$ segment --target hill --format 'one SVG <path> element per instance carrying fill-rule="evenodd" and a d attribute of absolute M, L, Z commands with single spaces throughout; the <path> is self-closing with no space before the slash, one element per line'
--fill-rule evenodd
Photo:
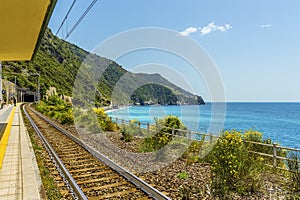
<path fill-rule="evenodd" d="M 85 103 L 94 103 L 96 97 L 97 106 L 106 106 L 111 104 L 112 99 L 115 104 L 123 104 L 134 103 L 141 100 L 145 101 L 154 100 L 158 103 L 165 104 L 199 104 L 204 103 L 203 99 L 199 96 L 194 95 L 171 83 L 158 74 L 134 74 L 127 71 L 118 64 L 112 60 L 91 54 L 77 46 L 61 39 L 53 35 L 49 28 L 45 33 L 40 47 L 32 61 L 3 62 L 3 75 L 10 81 L 14 82 L 14 76 L 16 76 L 18 86 L 22 88 L 29 88 L 34 91 L 37 89 L 37 76 L 33 76 L 38 73 L 40 74 L 41 95 L 43 97 L 50 86 L 56 87 L 59 94 L 64 94 L 70 96 L 74 95 L 78 97 L 74 102 Z M 77 92 L 73 93 L 74 80 L 80 80 L 76 85 Z M 78 73 L 79 67 L 81 71 Z"/>

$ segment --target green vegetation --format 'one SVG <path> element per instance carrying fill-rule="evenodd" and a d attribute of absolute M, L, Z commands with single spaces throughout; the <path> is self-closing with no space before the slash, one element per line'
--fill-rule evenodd
<path fill-rule="evenodd" d="M 138 121 L 135 119 L 136 120 L 131 120 L 129 124 L 127 125 L 123 124 L 121 127 L 121 131 L 122 137 L 120 138 L 126 142 L 131 142 L 133 140 L 134 136 L 144 136 L 148 134 L 146 130 L 139 127 L 138 125 Z"/>
<path fill-rule="evenodd" d="M 179 118 L 176 116 L 169 115 L 162 119 L 159 119 L 155 118 L 155 128 L 150 131 L 155 133 L 154 136 L 149 136 L 145 138 L 144 139 L 143 143 L 140 149 L 141 152 L 150 152 L 161 149 L 162 148 L 171 142 L 173 138 L 172 133 L 172 128 L 175 129 L 186 129 L 186 128 Z"/>
<path fill-rule="evenodd" d="M 139 103 L 140 105 L 151 104 L 170 105 L 176 105 L 178 100 L 176 96 L 172 91 L 172 90 L 164 86 L 159 85 L 155 84 L 146 84 L 134 91 L 134 92 L 131 97 L 131 100 L 135 103 Z"/>
<path fill-rule="evenodd" d="M 108 115 L 105 112 L 103 108 L 94 108 L 93 111 L 96 115 L 97 117 L 97 121 L 103 131 L 114 131 L 118 130 L 118 128 L 116 124 L 112 122 Z"/>
<path fill-rule="evenodd" d="M 74 96 L 76 93 L 76 99 L 73 99 L 76 103 L 81 105 L 85 104 L 98 107 L 107 106 L 111 104 L 113 90 L 122 77 L 122 88 L 118 90 L 118 94 L 114 103 L 121 105 L 123 104 L 127 105 L 130 100 L 130 95 L 138 88 L 146 83 L 156 83 L 155 90 L 150 92 L 153 96 L 159 97 L 156 91 L 160 94 L 164 91 L 168 91 L 161 102 L 164 103 L 174 102 L 174 93 L 181 98 L 183 102 L 198 104 L 192 101 L 196 96 L 184 90 L 169 82 L 157 74 L 153 75 L 147 74 L 134 74 L 127 71 L 115 62 L 106 58 L 91 54 L 75 45 L 61 39 L 53 35 L 49 29 L 46 31 L 36 55 L 32 61 L 27 61 L 3 62 L 3 76 L 9 81 L 14 82 L 15 75 L 17 79 L 17 85 L 22 88 L 28 88 L 32 91 L 37 91 L 38 78 L 37 74 L 40 74 L 40 85 L 42 98 L 51 85 L 57 89 L 58 94 L 64 94 L 68 96 Z M 144 91 L 135 97 L 142 99 L 149 96 L 147 91 Z M 76 87 L 76 91 L 72 91 L 76 77 L 78 77 Z M 77 73 L 81 66 L 81 72 Z M 171 89 L 173 95 L 169 95 Z M 94 90 L 97 89 L 96 95 Z"/>
<path fill-rule="evenodd" d="M 146 81 L 146 83 L 150 83 L 159 84 L 168 88 L 172 90 L 173 94 L 175 94 L 178 101 L 182 104 L 186 103 L 187 104 L 195 105 L 200 104 L 205 104 L 205 103 L 201 96 L 193 95 L 185 90 L 173 84 L 164 78 L 159 74 L 151 74 L 139 73 L 134 75 L 137 77 L 139 77 L 138 78 Z"/>
<path fill-rule="evenodd" d="M 116 124 L 112 122 L 108 115 L 105 112 L 103 108 L 96 108 L 92 109 L 88 109 L 87 111 L 84 111 L 76 109 L 74 111 L 75 120 L 76 124 L 82 127 L 86 128 L 93 133 L 98 133 L 104 131 L 117 131 L 119 128 Z"/>
<path fill-rule="evenodd" d="M 186 151 L 185 151 L 181 157 L 182 159 L 186 160 L 186 163 L 189 164 L 200 161 L 199 152 L 201 152 L 204 145 L 204 138 L 205 140 L 204 136 L 201 141 L 192 141 L 190 145 Z"/>
<path fill-rule="evenodd" d="M 80 126 L 80 127 L 85 128 L 89 131 L 93 133 L 98 133 L 103 131 L 98 123 L 97 117 L 92 109 L 88 109 L 87 111 L 82 111 L 77 109 L 75 110 L 74 111 L 75 123 Z"/>
<path fill-rule="evenodd" d="M 243 142 L 243 135 L 237 131 L 233 130 L 223 132 L 213 149 L 210 153 L 209 157 L 209 161 L 211 165 L 212 177 L 212 187 L 214 190 L 216 196 L 231 198 L 232 193 L 236 193 L 240 195 L 245 195 L 254 193 L 259 191 L 261 186 L 261 174 L 264 169 L 263 158 L 259 156 L 253 154 L 249 152 L 247 146 Z M 251 134 L 249 131 L 247 135 Z"/>
<path fill-rule="evenodd" d="M 300 198 L 300 153 L 292 153 L 288 155 L 289 160 L 287 162 L 288 169 L 290 170 L 289 175 L 289 179 L 290 179 L 289 183 L 290 183 L 288 187 L 289 189 L 291 199 L 297 199 L 294 197 L 298 197 L 299 200 Z"/>
<path fill-rule="evenodd" d="M 90 109 L 86 111 L 82 111 L 78 109 L 74 109 L 70 103 L 67 103 L 55 95 L 48 97 L 48 100 L 41 101 L 35 105 L 35 109 L 40 112 L 51 118 L 57 119 L 61 124 L 65 124 L 70 125 L 74 124 L 74 121 L 79 125 L 83 127 L 87 127 L 88 130 L 92 132 L 111 131 L 115 131 L 119 129 L 116 124 L 112 122 L 108 115 L 105 112 L 103 108 L 98 108 Z M 75 115 L 76 119 L 73 119 Z"/>
<path fill-rule="evenodd" d="M 24 88 L 29 88 L 33 91 L 36 91 L 37 87 L 37 82 L 38 77 L 32 75 L 35 74 L 40 73 L 41 94 L 45 95 L 46 90 L 51 86 L 56 87 L 59 94 L 65 94 L 71 97 L 72 91 L 73 83 L 76 77 L 78 69 L 81 63 L 87 54 L 87 52 L 78 47 L 74 45 L 59 39 L 52 34 L 50 30 L 46 31 L 39 49 L 33 60 L 29 61 L 3 62 L 3 72 L 7 79 L 13 82 L 15 75 L 17 79 L 17 86 Z M 10 74 L 12 73 L 17 73 L 20 75 Z"/>
<path fill-rule="evenodd" d="M 189 174 L 186 172 L 181 172 L 177 174 L 177 177 L 180 179 L 188 179 L 189 178 Z"/>
<path fill-rule="evenodd" d="M 212 149 L 204 159 L 202 153 L 210 143 L 203 136 L 201 141 L 193 141 L 181 158 L 185 160 L 188 165 L 194 162 L 201 162 L 208 163 L 211 168 L 211 174 L 212 178 L 211 189 L 213 196 L 222 199 L 231 199 L 237 197 L 249 196 L 262 193 L 263 191 L 267 177 L 272 177 L 270 181 L 275 180 L 279 184 L 277 185 L 289 183 L 284 189 L 288 192 L 286 197 L 289 199 L 299 199 L 300 173 L 300 164 L 296 160 L 300 158 L 299 153 L 296 157 L 294 154 L 289 154 L 283 149 L 277 148 L 277 156 L 293 159 L 287 162 L 277 159 L 277 167 L 281 167 L 293 171 L 292 173 L 287 172 L 288 176 L 280 170 L 276 170 L 272 168 L 274 158 L 256 154 L 255 152 L 266 154 L 273 155 L 273 143 L 271 139 L 263 139 L 262 133 L 253 129 L 242 132 L 234 130 L 228 131 L 224 131 L 214 145 Z M 269 144 L 265 146 L 261 145 L 257 143 Z"/>
<path fill-rule="evenodd" d="M 248 143 L 244 143 L 248 151 L 254 151 L 266 154 L 268 154 L 272 155 L 273 153 L 273 146 L 271 145 L 274 145 L 271 139 L 270 138 L 266 139 L 263 139 L 262 137 L 262 133 L 253 129 L 252 129 L 245 131 L 243 135 L 243 140 L 248 141 L 256 142 L 270 145 L 272 146 L 265 146 L 258 144 Z M 286 151 L 282 149 L 278 149 L 277 147 L 277 156 L 284 157 L 288 156 L 287 155 Z M 273 158 L 271 157 L 264 157 L 264 163 L 269 165 L 273 165 Z M 280 167 L 285 167 L 285 162 L 282 160 L 277 159 L 277 166 Z"/>
<path fill-rule="evenodd" d="M 74 117 L 72 111 L 72 107 L 71 103 L 67 103 L 65 102 L 57 96 L 55 95 L 49 97 L 48 100 L 42 101 L 36 104 L 35 109 L 40 112 L 44 114 L 49 117 L 56 119 L 62 124 L 65 124 L 70 125 L 74 123 Z"/>
<path fill-rule="evenodd" d="M 30 124 L 28 120 L 22 110 L 22 114 L 23 116 L 24 122 L 26 125 L 27 129 L 32 145 L 36 158 L 38 166 L 40 171 L 40 175 L 42 180 L 43 185 L 42 187 L 41 194 L 43 199 L 52 199 L 50 200 L 62 199 L 63 197 L 59 191 L 59 190 L 54 179 L 51 175 L 48 167 L 46 157 L 48 155 L 43 152 L 46 151 L 42 145 L 42 143 L 39 143 L 39 139 L 36 134 L 33 128 Z"/>
<path fill-rule="evenodd" d="M 231 198 L 235 196 L 248 196 L 254 194 L 258 194 L 262 191 L 264 179 L 268 174 L 275 174 L 283 177 L 283 174 L 271 169 L 266 166 L 273 164 L 273 159 L 271 158 L 256 154 L 254 152 L 269 154 L 273 154 L 273 144 L 271 139 L 263 140 L 262 133 L 252 129 L 242 132 L 234 130 L 228 131 L 224 131 L 218 139 L 211 150 L 205 158 L 201 153 L 211 142 L 206 140 L 204 135 L 200 141 L 192 141 L 186 151 L 183 153 L 181 158 L 185 160 L 187 164 L 191 164 L 195 162 L 202 162 L 209 163 L 211 170 L 211 190 L 214 196 L 222 199 Z M 39 111 L 62 122 L 70 124 L 74 121 L 79 125 L 84 127 L 93 132 L 110 131 L 120 131 L 122 135 L 121 139 L 126 142 L 131 142 L 135 136 L 144 137 L 144 138 L 139 150 L 141 152 L 149 152 L 158 151 L 156 159 L 160 161 L 168 161 L 170 152 L 175 152 L 180 142 L 184 142 L 188 139 L 176 138 L 172 134 L 180 134 L 176 129 L 186 130 L 185 126 L 178 117 L 170 115 L 162 119 L 155 118 L 155 125 L 148 130 L 140 128 L 137 120 L 132 120 L 129 125 L 122 124 L 119 128 L 107 115 L 102 108 L 89 109 L 85 111 L 75 109 L 73 112 L 76 117 L 72 116 L 71 108 L 70 104 L 66 103 L 56 96 L 52 96 L 46 101 L 42 101 L 35 106 Z M 288 162 L 281 161 L 277 158 L 277 166 L 282 167 L 288 167 L 292 172 L 288 173 L 289 183 L 286 189 L 290 198 L 299 197 L 300 176 L 299 155 L 293 154 L 289 154 L 281 149 L 277 149 L 277 156 L 291 158 Z M 185 172 L 177 173 L 177 178 L 182 179 L 188 179 L 189 175 Z M 187 198 L 190 194 L 190 188 L 185 188 L 182 192 Z M 181 136 L 188 136 L 185 131 Z M 264 146 L 257 143 L 269 144 Z"/>

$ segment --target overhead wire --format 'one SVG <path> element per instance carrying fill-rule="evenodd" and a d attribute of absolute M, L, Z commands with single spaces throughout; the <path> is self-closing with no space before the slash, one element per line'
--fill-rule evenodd
<path fill-rule="evenodd" d="M 70 33 L 69 31 L 64 39 L 67 39 L 77 27 L 81 22 L 84 18 L 89 12 L 95 4 L 97 1 L 98 0 L 93 0 L 89 6 L 81 16 L 70 30 Z"/>
<path fill-rule="evenodd" d="M 64 24 L 68 17 L 68 16 L 73 8 L 73 7 L 76 2 L 76 0 L 74 0 L 69 9 L 66 15 L 61 23 L 61 24 L 57 31 L 55 35 L 57 36 L 57 35 Z"/>

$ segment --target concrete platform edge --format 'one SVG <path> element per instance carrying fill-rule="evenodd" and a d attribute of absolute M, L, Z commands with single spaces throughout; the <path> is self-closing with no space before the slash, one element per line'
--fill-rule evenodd
<path fill-rule="evenodd" d="M 8 141 L 10 134 L 12 123 L 14 118 L 14 114 L 16 109 L 16 107 L 14 107 L 10 114 L 10 115 L 7 120 L 7 125 L 3 135 L 0 142 L 0 170 L 2 167 L 3 161 L 5 154 Z"/>

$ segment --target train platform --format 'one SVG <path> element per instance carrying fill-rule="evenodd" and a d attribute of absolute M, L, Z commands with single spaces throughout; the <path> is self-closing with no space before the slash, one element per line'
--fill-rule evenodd
<path fill-rule="evenodd" d="M 40 190 L 42 184 L 34 153 L 30 139 L 25 127 L 21 112 L 20 102 L 16 106 L 10 105 L 0 110 L 0 200 L 21 199 L 36 200 L 41 199 Z"/>

